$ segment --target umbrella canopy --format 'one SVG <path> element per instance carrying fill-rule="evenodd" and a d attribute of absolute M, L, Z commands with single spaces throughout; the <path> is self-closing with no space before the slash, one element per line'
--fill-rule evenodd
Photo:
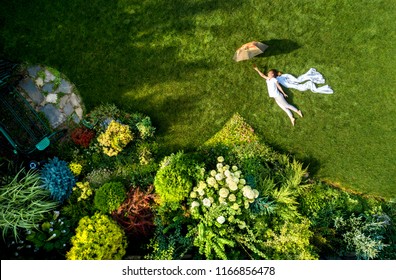
<path fill-rule="evenodd" d="M 252 41 L 241 46 L 235 53 L 233 59 L 237 62 L 244 60 L 247 60 L 251 58 L 264 52 L 268 47 L 268 46 L 260 42 L 254 41 Z"/>

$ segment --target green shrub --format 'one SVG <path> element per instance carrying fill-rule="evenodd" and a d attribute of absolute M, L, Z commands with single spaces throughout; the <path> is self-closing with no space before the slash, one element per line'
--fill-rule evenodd
<path fill-rule="evenodd" d="M 353 254 L 358 259 L 365 259 L 365 260 L 377 258 L 380 252 L 385 246 L 382 241 L 384 238 L 384 234 L 388 224 L 389 216 L 385 219 L 381 219 L 381 216 L 365 216 L 367 217 L 359 216 L 357 217 L 353 214 L 345 220 L 343 217 L 336 217 L 334 220 L 334 225 L 338 234 L 342 236 L 342 246 L 339 250 L 340 255 L 346 255 Z"/>
<path fill-rule="evenodd" d="M 126 253 L 127 242 L 125 232 L 118 226 L 116 222 L 104 214 L 97 213 L 91 217 L 83 217 L 80 221 L 78 226 L 76 229 L 76 235 L 72 237 L 71 242 L 72 246 L 69 252 L 67 252 L 66 257 L 69 260 L 120 260 Z"/>
<path fill-rule="evenodd" d="M 263 250 L 270 259 L 277 260 L 310 260 L 317 259 L 318 257 L 314 250 L 314 247 L 310 243 L 310 239 L 313 234 L 309 229 L 310 225 L 309 220 L 304 218 L 300 221 L 291 222 L 287 222 L 282 225 L 280 229 L 275 231 L 270 229 L 266 232 L 266 241 L 261 244 Z"/>
<path fill-rule="evenodd" d="M 137 130 L 138 128 L 140 138 L 144 140 L 149 138 L 153 137 L 155 132 L 155 128 L 152 126 L 151 119 L 147 116 L 143 118 L 138 122 L 136 124 Z"/>
<path fill-rule="evenodd" d="M 186 154 L 182 152 L 178 152 L 177 154 L 173 154 L 164 158 L 156 175 L 154 180 L 154 184 L 156 192 L 159 196 L 159 203 L 163 205 L 166 204 L 173 208 L 177 208 L 180 203 L 188 197 L 196 180 L 203 176 L 203 168 L 194 160 Z"/>
<path fill-rule="evenodd" d="M 104 213 L 110 213 L 117 209 L 127 197 L 125 187 L 119 182 L 110 182 L 106 183 L 96 191 L 94 199 L 94 204 L 97 209 Z"/>
<path fill-rule="evenodd" d="M 22 169 L 13 179 L 12 181 L 0 187 L 0 227 L 4 238 L 11 230 L 15 239 L 18 239 L 20 229 L 21 230 L 32 230 L 36 228 L 38 223 L 43 220 L 46 214 L 47 213 L 53 210 L 58 206 L 58 202 L 52 201 L 50 198 L 50 192 L 42 186 L 43 184 L 38 173 L 31 171 L 26 172 Z"/>

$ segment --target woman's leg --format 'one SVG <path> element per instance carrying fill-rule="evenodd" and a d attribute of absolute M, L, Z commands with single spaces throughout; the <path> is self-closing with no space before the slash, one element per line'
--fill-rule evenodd
<path fill-rule="evenodd" d="M 295 112 L 301 117 L 302 117 L 302 112 L 292 105 L 288 103 L 282 95 L 278 96 L 280 97 L 275 98 L 275 99 L 277 103 L 282 109 L 285 108 L 291 110 Z"/>
<path fill-rule="evenodd" d="M 293 106 L 287 103 L 283 96 L 279 96 L 279 97 L 274 98 L 279 107 L 284 111 L 285 111 L 291 121 L 293 126 L 294 126 L 295 119 L 292 114 L 290 110 L 291 110 L 295 109 L 297 113 L 298 110 Z"/>

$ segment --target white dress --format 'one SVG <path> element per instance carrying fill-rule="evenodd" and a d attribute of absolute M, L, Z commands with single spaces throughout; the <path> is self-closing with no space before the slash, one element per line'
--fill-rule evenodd
<path fill-rule="evenodd" d="M 297 90 L 302 91 L 310 90 L 315 93 L 328 94 L 332 94 L 333 90 L 327 85 L 322 86 L 317 88 L 316 84 L 322 84 L 326 82 L 322 75 L 313 68 L 311 68 L 306 73 L 302 75 L 297 78 L 289 74 L 282 74 L 276 78 L 278 82 L 282 85 L 287 88 L 292 88 Z"/>
<path fill-rule="evenodd" d="M 270 97 L 274 98 L 279 107 L 284 111 L 285 111 L 289 118 L 293 118 L 291 111 L 298 112 L 298 109 L 296 108 L 292 105 L 287 102 L 282 93 L 278 90 L 277 85 L 277 80 L 276 78 L 273 78 L 266 80 L 267 84 L 268 93 Z"/>

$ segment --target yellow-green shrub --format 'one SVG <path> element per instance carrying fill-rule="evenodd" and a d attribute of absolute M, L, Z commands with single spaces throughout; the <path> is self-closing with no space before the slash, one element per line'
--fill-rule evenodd
<path fill-rule="evenodd" d="M 76 235 L 71 238 L 72 247 L 66 255 L 67 260 L 120 260 L 126 253 L 127 242 L 125 233 L 118 225 L 118 224 L 106 215 L 97 212 L 94 216 L 90 217 L 86 216 L 81 219 L 77 228 L 76 229 Z"/>
<path fill-rule="evenodd" d="M 113 120 L 112 120 L 107 128 L 105 132 L 100 134 L 97 140 L 102 147 L 104 153 L 109 156 L 114 156 L 118 155 L 118 153 L 122 151 L 125 146 L 133 139 L 133 136 L 128 125 L 124 125 Z"/>

